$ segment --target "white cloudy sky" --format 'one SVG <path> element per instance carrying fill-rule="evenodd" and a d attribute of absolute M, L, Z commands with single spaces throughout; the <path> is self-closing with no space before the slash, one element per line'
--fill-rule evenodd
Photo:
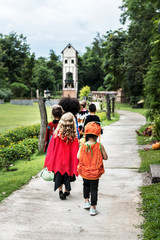
<path fill-rule="evenodd" d="M 47 58 L 49 55 L 49 50 L 53 49 L 57 55 L 61 55 L 61 51 L 65 48 L 68 43 L 71 43 L 76 50 L 80 53 L 85 52 L 85 47 L 90 45 L 98 32 L 102 35 L 106 33 L 109 30 L 115 30 L 119 28 L 123 28 L 119 21 L 121 11 L 118 7 L 122 5 L 122 0 L 0 0 L 0 33 L 4 34 L 8 34 L 13 31 L 18 34 L 22 34 L 27 37 L 27 42 L 30 46 L 31 52 L 35 52 L 36 57 L 42 56 Z"/>

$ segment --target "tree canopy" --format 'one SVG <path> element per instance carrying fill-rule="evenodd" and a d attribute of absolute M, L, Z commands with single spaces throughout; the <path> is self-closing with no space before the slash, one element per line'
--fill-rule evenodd
<path fill-rule="evenodd" d="M 91 44 L 86 47 L 86 51 L 82 54 L 78 56 L 78 79 L 79 93 L 84 86 L 88 86 L 91 91 L 100 89 L 107 90 L 116 90 L 119 88 L 124 88 L 128 103 L 135 103 L 139 100 L 144 99 L 147 107 L 151 112 L 160 111 L 160 50 L 159 46 L 160 42 L 160 0 L 123 0 L 121 8 L 121 15 L 120 20 L 122 24 L 128 23 L 128 29 L 125 31 L 121 28 L 114 31 L 110 30 L 103 34 L 97 33 Z M 55 54 L 54 50 L 50 50 L 48 58 L 41 57 L 37 59 L 35 54 L 30 52 L 30 48 L 23 34 L 19 35 L 13 32 L 8 35 L 4 35 L 0 34 L 0 87 L 7 90 L 11 89 L 11 84 L 18 83 L 24 84 L 30 89 L 23 94 L 28 97 L 39 88 L 43 91 L 48 88 L 53 95 L 58 90 L 62 89 L 62 63 L 59 56 Z"/>

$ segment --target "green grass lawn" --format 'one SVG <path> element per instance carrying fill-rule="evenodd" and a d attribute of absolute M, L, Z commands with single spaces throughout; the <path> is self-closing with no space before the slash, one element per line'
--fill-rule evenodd
<path fill-rule="evenodd" d="M 27 183 L 32 177 L 33 176 L 37 175 L 37 174 L 43 167 L 45 156 L 44 154 L 35 154 L 30 161 L 22 160 L 15 162 L 13 168 L 12 166 L 10 171 L 5 171 L 1 170 L 0 173 L 0 201 L 4 200 L 7 196 L 8 196 L 14 191 L 18 189 L 23 185 Z"/>
<path fill-rule="evenodd" d="M 142 114 L 144 116 L 145 116 L 147 109 L 143 108 L 139 108 L 133 109 L 132 106 L 126 103 L 116 103 L 115 105 L 115 109 L 118 110 L 123 110 L 135 112 Z"/>
<path fill-rule="evenodd" d="M 160 150 L 151 150 L 153 149 L 146 151 L 145 150 L 141 150 L 139 151 L 141 159 L 141 165 L 139 169 L 140 172 L 148 172 L 149 170 L 149 165 L 152 164 L 160 164 Z"/>
<path fill-rule="evenodd" d="M 10 103 L 6 103 L 4 104 L 0 104 L 0 133 L 4 133 L 6 131 L 17 127 L 34 125 L 35 124 L 40 123 L 40 115 L 38 103 L 34 103 L 33 106 L 26 105 L 11 105 Z M 46 107 L 47 111 L 48 119 L 48 121 L 51 121 L 51 107 Z"/>
<path fill-rule="evenodd" d="M 160 183 L 156 183 L 148 186 L 144 186 L 140 187 L 142 200 L 142 204 L 140 208 L 140 212 L 144 218 L 144 220 L 141 226 L 144 240 L 159 240 L 160 238 Z M 141 164 L 139 170 L 139 172 L 149 172 L 149 165 L 152 164 L 160 164 L 160 150 L 151 150 L 153 149 L 147 151 L 143 150 L 140 150 L 139 152 L 141 159 Z M 147 144 L 151 144 L 155 139 L 155 137 L 152 137 L 138 136 L 138 144 L 142 145 Z M 139 129 L 140 133 L 141 132 L 150 124 L 146 124 Z"/>
<path fill-rule="evenodd" d="M 114 114 L 111 114 L 111 120 L 108 120 L 106 116 L 106 112 L 97 112 L 96 115 L 98 115 L 101 120 L 102 124 L 102 127 L 108 125 L 109 125 L 119 120 L 119 116 L 120 117 L 118 113 L 115 112 Z"/>
<path fill-rule="evenodd" d="M 11 194 L 14 191 L 18 189 L 25 184 L 43 168 L 44 161 L 45 157 L 43 153 L 40 155 L 33 155 L 31 161 L 22 160 L 14 162 L 14 166 L 10 168 L 11 171 L 0 170 L 0 201 L 1 201 Z M 6 131 L 17 127 L 34 125 L 35 124 L 40 123 L 40 115 L 39 110 L 38 103 L 34 103 L 33 106 L 11 105 L 10 103 L 0 104 L 0 133 L 4 133 Z M 106 112 L 97 112 L 97 114 L 103 122 L 103 125 L 108 125 L 118 120 L 120 115 L 116 113 L 111 116 L 111 120 L 106 120 Z M 51 121 L 51 107 L 46 107 L 48 117 L 48 121 Z"/>
<path fill-rule="evenodd" d="M 17 127 L 34 125 L 35 124 L 40 123 L 40 115 L 38 103 L 34 103 L 33 106 L 26 105 L 11 105 L 10 103 L 6 103 L 4 104 L 0 104 L 0 133 L 2 134 L 6 131 Z M 111 115 L 111 120 L 106 120 L 106 113 L 104 112 L 100 113 L 97 113 L 97 115 L 101 118 L 102 116 L 102 120 L 104 125 L 108 125 L 118 120 L 119 119 L 119 115 L 116 113 L 113 115 Z M 48 121 L 51 121 L 52 120 L 51 115 L 51 107 L 46 107 L 48 119 Z"/>
<path fill-rule="evenodd" d="M 160 238 L 160 183 L 156 183 L 158 184 L 153 184 L 149 186 L 142 187 L 141 190 L 141 196 L 143 200 L 141 208 L 141 213 L 144 218 L 144 222 L 142 223 L 141 227 L 143 231 L 143 239 L 146 240 L 159 240 Z"/>

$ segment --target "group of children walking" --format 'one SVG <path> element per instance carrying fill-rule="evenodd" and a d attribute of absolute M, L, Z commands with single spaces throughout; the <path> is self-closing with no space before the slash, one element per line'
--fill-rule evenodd
<path fill-rule="evenodd" d="M 104 147 L 101 143 L 97 142 L 98 137 L 100 137 L 101 132 L 100 119 L 95 115 L 96 109 L 94 104 L 89 105 L 89 113 L 85 117 L 83 123 L 79 126 L 81 126 L 81 134 L 79 134 L 79 129 L 77 117 L 81 111 L 85 111 L 84 109 L 80 109 L 80 105 L 78 100 L 73 98 L 67 98 L 67 97 L 60 100 L 59 105 L 55 105 L 52 110 L 53 122 L 47 125 L 46 133 L 45 146 L 44 151 L 46 152 L 46 156 L 44 164 L 44 167 L 47 167 L 48 171 L 52 171 L 55 173 L 54 180 L 55 184 L 54 186 L 54 190 L 59 189 L 59 196 L 61 200 L 65 200 L 70 194 L 71 188 L 71 182 L 76 181 L 76 176 L 80 175 L 83 179 L 83 194 L 85 201 L 84 205 L 84 209 L 90 209 L 90 215 L 95 216 L 98 212 L 96 208 L 98 195 L 98 189 L 99 179 L 104 172 L 103 160 L 107 160 L 108 157 Z M 85 142 L 80 143 L 80 138 L 85 134 Z M 88 111 L 86 108 L 86 112 Z"/>

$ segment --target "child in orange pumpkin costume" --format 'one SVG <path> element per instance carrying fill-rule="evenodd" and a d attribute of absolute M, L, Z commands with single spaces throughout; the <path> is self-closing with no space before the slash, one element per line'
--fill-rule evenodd
<path fill-rule="evenodd" d="M 96 208 L 98 195 L 98 189 L 99 179 L 104 172 L 103 159 L 106 160 L 108 159 L 108 156 L 103 145 L 97 142 L 97 138 L 99 137 L 101 132 L 101 128 L 100 125 L 94 122 L 89 122 L 85 127 L 85 135 L 87 135 L 89 140 L 86 142 L 81 144 L 81 146 L 78 152 L 77 157 L 79 160 L 78 171 L 79 175 L 81 175 L 83 179 L 83 193 L 85 201 L 84 209 L 90 209 L 90 215 L 96 215 L 98 212 Z M 89 198 L 91 194 L 91 203 L 90 205 Z"/>

